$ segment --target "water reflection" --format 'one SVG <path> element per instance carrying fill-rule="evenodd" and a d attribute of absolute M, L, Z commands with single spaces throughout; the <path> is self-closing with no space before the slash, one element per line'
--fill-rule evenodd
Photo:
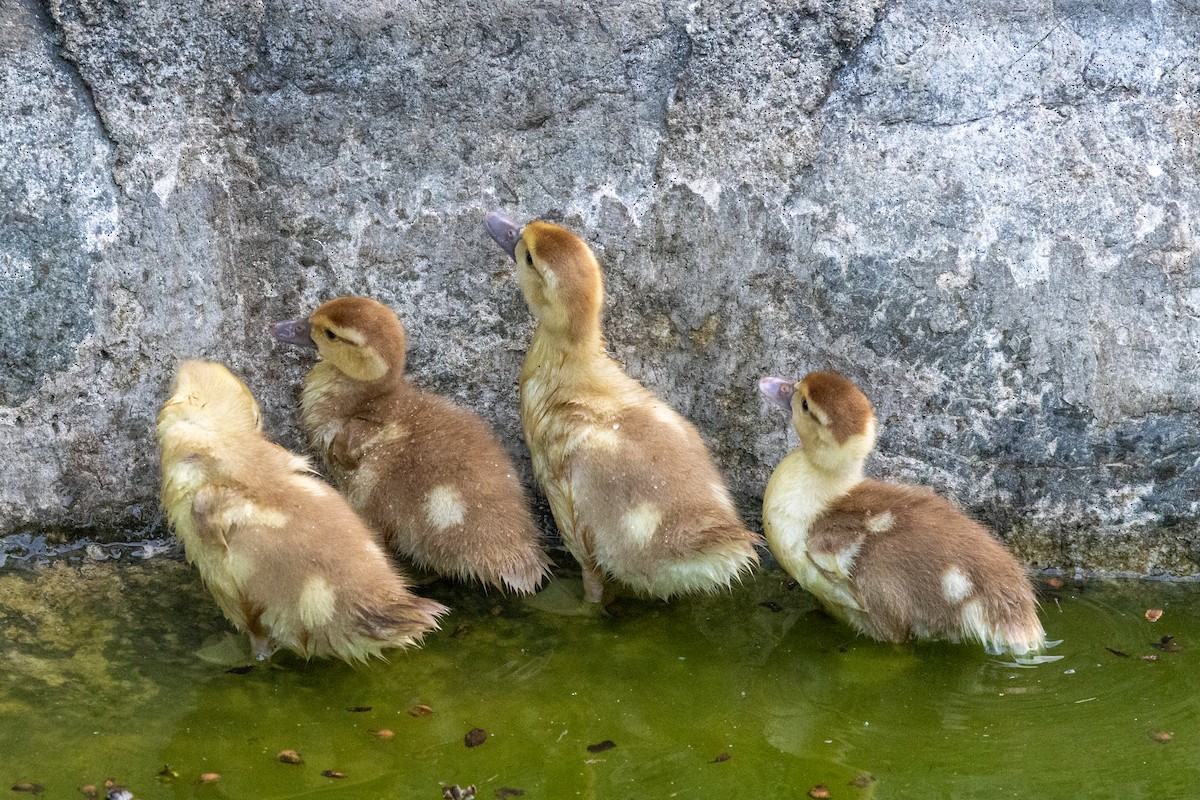
<path fill-rule="evenodd" d="M 338 662 L 306 662 L 288 655 L 232 673 L 246 653 L 186 565 L 156 558 L 142 563 L 65 564 L 0 574 L 2 633 L 0 779 L 41 783 L 50 797 L 73 797 L 77 786 L 115 776 L 139 797 L 440 797 L 441 785 L 478 786 L 477 798 L 492 798 L 501 789 L 526 791 L 526 797 L 795 797 L 821 782 L 836 797 L 1186 797 L 1200 778 L 1200 712 L 1200 588 L 1160 583 L 1086 583 L 1050 592 L 1043 600 L 1043 617 L 1063 659 L 1028 670 L 1004 664 L 975 647 L 944 644 L 882 645 L 860 638 L 822 613 L 779 572 L 764 572 L 730 594 L 662 602 L 619 597 L 605 617 L 567 617 L 553 596 L 546 607 L 437 582 L 426 589 L 455 610 L 423 649 L 357 668 Z M 275 756 L 286 748 L 301 753 L 304 764 L 283 764 Z M 468 748 L 464 738 L 473 728 L 487 731 L 482 743 Z M 1156 624 L 1143 617 L 1150 606 L 1165 610 Z M 199 784 L 202 773 L 220 773 L 215 784 Z M 159 780 L 165 763 L 180 777 Z M 408 711 L 420 703 L 433 713 L 414 716 Z"/>

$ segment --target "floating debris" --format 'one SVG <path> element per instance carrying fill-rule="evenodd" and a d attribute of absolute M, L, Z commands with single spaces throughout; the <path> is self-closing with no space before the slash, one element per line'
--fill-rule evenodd
<path fill-rule="evenodd" d="M 374 708 L 369 706 L 355 706 L 346 708 L 347 711 L 353 713 L 361 713 L 370 712 Z"/>
<path fill-rule="evenodd" d="M 279 752 L 276 757 L 279 762 L 287 764 L 299 765 L 304 763 L 304 762 L 300 754 L 296 751 L 292 749 L 286 749 Z"/>
<path fill-rule="evenodd" d="M 618 746 L 611 740 L 606 740 L 586 746 L 587 751 L 591 753 L 596 754 L 610 750 Z"/>
<path fill-rule="evenodd" d="M 30 782 L 18 782 L 11 787 L 13 792 L 18 792 L 34 794 L 40 794 L 44 791 L 44 787 L 42 785 Z"/>
<path fill-rule="evenodd" d="M 1163 609 L 1151 608 L 1146 610 L 1144 615 L 1146 620 L 1152 623 L 1156 622 L 1163 616 Z"/>
<path fill-rule="evenodd" d="M 1164 744 L 1172 740 L 1174 736 L 1173 732 L 1163 731 L 1150 731 L 1148 734 L 1151 740 Z"/>
<path fill-rule="evenodd" d="M 782 612 L 783 608 L 779 603 L 770 600 L 758 603 L 758 605 L 765 608 L 774 613 Z"/>
<path fill-rule="evenodd" d="M 525 795 L 525 791 L 520 789 L 507 787 L 501 787 L 495 791 L 495 797 L 499 800 L 507 800 L 512 797 L 522 797 Z"/>
<path fill-rule="evenodd" d="M 722 763 L 730 760 L 732 756 L 729 752 L 725 751 L 720 754 L 709 763 Z"/>
<path fill-rule="evenodd" d="M 169 765 L 164 765 L 163 769 L 157 774 L 158 779 L 163 782 L 169 782 L 179 777 L 179 773 L 171 768 Z"/>
<path fill-rule="evenodd" d="M 422 704 L 416 704 L 408 709 L 408 713 L 410 716 L 417 717 L 428 715 L 434 713 L 434 711 L 430 706 Z"/>
<path fill-rule="evenodd" d="M 442 792 L 443 800 L 473 800 L 477 788 L 473 785 L 463 788 L 457 785 L 451 786 L 444 786 Z"/>
<path fill-rule="evenodd" d="M 857 776 L 849 782 L 849 785 L 861 789 L 865 789 L 872 785 L 876 780 L 875 776 L 868 774 L 864 774 Z"/>
<path fill-rule="evenodd" d="M 90 784 L 78 787 L 78 791 L 90 800 L 97 800 L 99 797 L 99 792 L 96 786 Z"/>
<path fill-rule="evenodd" d="M 1168 635 L 1162 637 L 1159 642 L 1152 643 L 1152 646 L 1164 652 L 1180 652 L 1182 648 L 1178 643 L 1174 642 L 1174 635 Z"/>
<path fill-rule="evenodd" d="M 463 622 L 458 625 L 449 633 L 449 637 L 454 638 L 469 632 L 471 630 L 472 626 L 470 622 Z"/>
<path fill-rule="evenodd" d="M 828 787 L 822 784 L 818 784 L 808 791 L 808 796 L 817 800 L 826 800 L 831 797 Z"/>
<path fill-rule="evenodd" d="M 793 579 L 786 582 L 785 587 L 788 591 L 793 591 L 799 586 L 799 582 Z"/>
<path fill-rule="evenodd" d="M 1058 589 L 1063 588 L 1064 582 L 1061 578 L 1057 577 L 1051 577 L 1046 580 L 1046 584 L 1052 588 Z"/>
<path fill-rule="evenodd" d="M 369 731 L 371 735 L 381 740 L 391 740 L 395 735 L 392 730 L 384 728 L 385 729 L 376 729 Z"/>
<path fill-rule="evenodd" d="M 1130 658 L 1129 654 L 1111 647 L 1105 647 L 1105 649 L 1114 655 L 1121 658 Z"/>
<path fill-rule="evenodd" d="M 497 604 L 493 606 L 490 610 L 491 616 L 498 616 L 502 614 L 504 609 L 502 605 Z"/>
<path fill-rule="evenodd" d="M 1147 654 L 1140 657 L 1142 661 L 1149 661 L 1151 662 L 1159 660 L 1159 656 L 1156 654 Z"/>
<path fill-rule="evenodd" d="M 472 728 L 464 737 L 464 742 L 467 748 L 473 748 L 483 744 L 488 738 L 488 734 L 484 729 L 478 728 Z"/>
<path fill-rule="evenodd" d="M 345 773 L 335 770 L 327 770 L 322 770 L 321 775 L 324 777 L 334 779 L 342 779 L 346 777 Z"/>
<path fill-rule="evenodd" d="M 199 783 L 204 784 L 209 784 L 214 783 L 220 780 L 221 776 L 219 773 L 209 772 L 208 773 L 204 773 L 199 776 Z"/>
<path fill-rule="evenodd" d="M 107 800 L 135 800 L 134 795 L 122 785 L 118 783 L 114 778 L 110 777 L 105 780 L 104 784 Z"/>

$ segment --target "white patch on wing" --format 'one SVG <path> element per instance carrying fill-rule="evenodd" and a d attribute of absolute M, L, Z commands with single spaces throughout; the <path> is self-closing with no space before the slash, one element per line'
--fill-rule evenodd
<path fill-rule="evenodd" d="M 366 508 L 373 492 L 378 483 L 379 477 L 378 473 L 368 465 L 362 465 L 354 472 L 352 480 L 348 488 L 348 498 L 353 508 L 357 510 Z"/>
<path fill-rule="evenodd" d="M 865 538 L 860 536 L 851 544 L 841 550 L 837 555 L 837 565 L 841 573 L 848 576 L 852 573 L 855 561 L 861 549 L 864 539 Z"/>
<path fill-rule="evenodd" d="M 292 484 L 295 488 L 299 489 L 313 496 L 322 498 L 327 497 L 331 489 L 328 485 L 316 478 L 306 475 L 298 475 L 293 477 Z"/>
<path fill-rule="evenodd" d="M 452 485 L 446 484 L 435 488 L 427 494 L 423 507 L 426 517 L 433 526 L 441 530 L 445 530 L 461 524 L 465 518 L 467 509 L 458 490 Z"/>
<path fill-rule="evenodd" d="M 855 561 L 865 540 L 865 535 L 860 535 L 851 542 L 836 552 L 825 551 L 819 552 L 809 551 L 809 558 L 821 569 L 828 573 L 832 573 L 847 578 L 851 576 Z"/>
<path fill-rule="evenodd" d="M 640 545 L 646 545 L 652 540 L 658 529 L 662 517 L 661 510 L 654 504 L 650 502 L 643 502 L 622 516 L 622 528 L 629 539 Z"/>
<path fill-rule="evenodd" d="M 290 459 L 290 465 L 293 471 L 300 473 L 309 473 L 313 472 L 312 466 L 309 460 L 304 457 L 289 453 Z"/>
<path fill-rule="evenodd" d="M 884 533 L 890 530 L 894 527 L 895 521 L 892 511 L 888 510 L 880 514 L 874 515 L 868 515 L 865 523 L 867 530 L 873 533 Z"/>
<path fill-rule="evenodd" d="M 383 426 L 369 441 L 362 449 L 365 450 L 372 446 L 386 443 L 398 440 L 409 436 L 410 432 L 406 426 L 398 422 L 392 421 Z"/>
<path fill-rule="evenodd" d="M 298 612 L 301 622 L 305 627 L 312 628 L 325 624 L 333 617 L 336 606 L 336 593 L 321 576 L 312 576 L 306 582 L 301 592 L 298 603 Z"/>
<path fill-rule="evenodd" d="M 583 429 L 573 437 L 567 449 L 568 453 L 579 447 L 583 447 L 613 451 L 619 450 L 621 444 L 619 432 L 619 427 L 615 427 L 611 425 L 590 426 Z"/>
<path fill-rule="evenodd" d="M 970 596 L 974 589 L 972 582 L 957 566 L 950 566 L 942 576 L 941 581 L 943 595 L 948 602 L 952 604 L 958 603 Z"/>
<path fill-rule="evenodd" d="M 727 487 L 720 483 L 713 483 L 711 486 L 714 496 L 718 504 L 724 509 L 730 513 L 736 515 L 736 509 L 733 502 Z"/>

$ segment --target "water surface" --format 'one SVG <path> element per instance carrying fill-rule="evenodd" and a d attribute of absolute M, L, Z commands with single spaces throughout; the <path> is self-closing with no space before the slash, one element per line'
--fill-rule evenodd
<path fill-rule="evenodd" d="M 425 646 L 364 667 L 278 655 L 270 664 L 230 670 L 251 663 L 190 567 L 162 556 L 135 563 L 55 563 L 0 571 L 0 782 L 38 784 L 49 797 L 80 797 L 77 787 L 114 777 L 140 798 L 439 798 L 447 785 L 477 786 L 477 797 L 576 798 L 793 798 L 822 783 L 834 798 L 1195 797 L 1200 775 L 1200 586 L 1155 582 L 1071 582 L 1059 588 L 1042 584 L 1042 617 L 1062 660 L 1029 669 L 1006 664 L 975 647 L 934 644 L 898 647 L 866 641 L 818 611 L 814 601 L 777 570 L 765 570 L 730 594 L 663 602 L 619 598 L 604 619 L 568 616 L 441 581 L 421 590 L 454 608 Z M 299 751 L 305 763 L 291 766 L 275 759 L 284 748 Z M 482 745 L 467 748 L 463 738 L 475 727 L 488 733 Z M 1165 611 L 1157 624 L 1143 618 L 1150 606 Z M 554 593 L 536 605 L 562 608 Z M 216 783 L 198 783 L 202 773 L 219 773 Z M 416 704 L 432 708 L 430 715 L 410 715 Z"/>

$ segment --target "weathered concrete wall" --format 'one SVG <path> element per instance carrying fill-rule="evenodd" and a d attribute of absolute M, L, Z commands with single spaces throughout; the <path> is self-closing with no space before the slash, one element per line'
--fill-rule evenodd
<path fill-rule="evenodd" d="M 1034 565 L 1200 574 L 1200 222 L 1200 2 L 1065 2 L 838 0 L 831 2 L 432 2 L 208 0 L 0 0 L 0 448 L 0 533 L 54 528 L 107 538 L 159 529 L 153 419 L 177 360 L 200 356 L 225 361 L 249 380 L 278 439 L 298 447 L 294 405 L 305 358 L 272 345 L 265 328 L 338 293 L 365 293 L 394 305 L 410 327 L 414 379 L 480 409 L 522 458 L 514 385 L 531 326 L 509 266 L 479 224 L 486 208 L 563 220 L 592 242 L 607 271 L 609 345 L 631 371 L 694 419 L 714 446 L 749 520 L 756 524 L 761 487 L 788 445 L 784 420 L 757 400 L 756 377 L 830 366 L 851 374 L 877 403 L 883 431 L 871 471 L 937 485 L 1001 531 Z"/>

